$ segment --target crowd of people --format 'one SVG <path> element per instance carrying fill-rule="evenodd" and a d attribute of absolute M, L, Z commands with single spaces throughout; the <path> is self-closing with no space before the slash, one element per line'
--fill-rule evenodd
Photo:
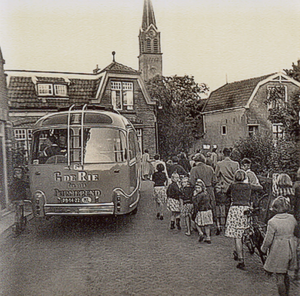
<path fill-rule="evenodd" d="M 190 236 L 194 228 L 198 233 L 198 241 L 211 244 L 211 232 L 215 229 L 215 234 L 220 235 L 223 231 L 225 236 L 234 239 L 234 247 L 233 257 L 237 262 L 237 268 L 245 269 L 243 246 L 243 238 L 244 232 L 249 226 L 248 216 L 245 214 L 249 208 L 257 206 L 257 192 L 264 190 L 258 178 L 251 168 L 251 160 L 247 158 L 243 159 L 240 163 L 231 159 L 231 149 L 224 148 L 222 158 L 217 154 L 215 149 L 205 155 L 201 152 L 197 153 L 189 160 L 184 153 L 173 157 L 166 162 L 160 160 L 159 155 L 155 155 L 154 160 L 150 158 L 148 151 L 144 153 L 142 163 L 143 179 L 148 179 L 154 181 L 154 191 L 153 196 L 156 206 L 158 219 L 163 220 L 165 207 L 171 213 L 170 224 L 170 230 L 176 229 L 181 230 L 181 219 L 185 221 L 186 230 L 185 235 Z M 263 268 L 268 272 L 276 274 L 278 291 L 280 295 L 288 295 L 289 285 L 288 270 L 295 270 L 295 278 L 298 278 L 300 255 L 300 167 L 297 173 L 297 180 L 294 184 L 287 173 L 273 174 L 272 189 L 272 200 L 269 201 L 267 229 L 261 249 L 268 256 Z"/>

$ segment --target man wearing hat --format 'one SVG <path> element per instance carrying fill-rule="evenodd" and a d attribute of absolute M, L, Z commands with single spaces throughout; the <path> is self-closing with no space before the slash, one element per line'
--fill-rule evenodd
<path fill-rule="evenodd" d="M 213 186 L 216 182 L 215 174 L 213 168 L 210 166 L 206 164 L 206 159 L 204 155 L 200 153 L 198 153 L 194 156 L 195 166 L 191 169 L 190 174 L 190 183 L 194 186 L 195 186 L 197 179 L 201 179 L 204 183 L 207 189 L 207 191 L 210 197 L 214 218 L 215 220 L 215 211 L 216 207 L 215 200 L 214 190 Z"/>

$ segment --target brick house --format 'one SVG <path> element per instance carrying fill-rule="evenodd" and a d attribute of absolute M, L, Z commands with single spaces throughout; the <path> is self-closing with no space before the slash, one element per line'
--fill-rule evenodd
<path fill-rule="evenodd" d="M 142 150 L 147 148 L 152 155 L 158 152 L 156 114 L 157 116 L 156 102 L 151 99 L 145 88 L 145 82 L 156 75 L 162 75 L 162 58 L 160 33 L 157 28 L 154 12 L 151 0 L 144 0 L 142 23 L 139 33 L 139 71 L 133 69 L 115 61 L 115 55 L 113 51 L 113 62 L 101 71 L 98 67 L 91 73 L 78 73 L 42 71 L 7 70 L 9 107 L 12 120 L 15 140 L 14 146 L 23 152 L 25 159 L 28 159 L 28 153 L 30 146 L 32 125 L 42 116 L 59 108 L 67 107 L 73 104 L 84 104 L 88 103 L 102 105 L 111 105 L 133 123 L 138 132 L 140 145 Z"/>
<path fill-rule="evenodd" d="M 102 70 L 96 69 L 92 74 L 84 73 L 29 71 L 18 70 L 20 71 L 7 70 L 9 108 L 10 117 L 12 122 L 15 139 L 15 145 L 20 149 L 24 149 L 25 158 L 28 158 L 28 154 L 30 147 L 31 135 L 32 127 L 38 118 L 44 115 L 58 110 L 58 108 L 68 107 L 74 104 L 81 105 L 86 103 L 107 106 L 112 106 L 133 123 L 138 132 L 141 148 L 148 148 L 150 153 L 153 154 L 157 152 L 156 133 L 156 103 L 152 101 L 147 92 L 140 72 L 113 60 L 112 63 Z"/>
<path fill-rule="evenodd" d="M 226 84 L 211 93 L 204 108 L 203 114 L 204 132 L 204 136 L 197 144 L 199 148 L 210 149 L 216 146 L 220 151 L 225 147 L 233 147 L 235 143 L 240 138 L 244 138 L 252 135 L 256 133 L 261 133 L 272 130 L 274 138 L 279 138 L 283 136 L 283 132 L 280 124 L 273 124 L 267 120 L 271 106 L 267 106 L 266 101 L 271 91 L 279 89 L 286 103 L 294 93 L 300 89 L 300 83 L 280 72 L 272 74 Z"/>

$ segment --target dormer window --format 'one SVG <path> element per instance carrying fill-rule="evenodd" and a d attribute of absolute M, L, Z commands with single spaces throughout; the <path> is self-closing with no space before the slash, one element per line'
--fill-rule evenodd
<path fill-rule="evenodd" d="M 46 95 L 52 96 L 53 94 L 53 89 L 52 84 L 38 84 L 38 95 L 45 96 L 45 95 L 48 96 Z"/>
<path fill-rule="evenodd" d="M 133 83 L 131 82 L 122 82 L 112 81 L 111 84 L 111 98 L 114 109 L 119 110 L 133 110 Z"/>
<path fill-rule="evenodd" d="M 49 96 L 66 97 L 67 95 L 67 85 L 61 84 L 44 83 L 40 83 L 37 85 L 38 95 L 41 96 Z"/>
<path fill-rule="evenodd" d="M 67 96 L 67 86 L 65 85 L 60 85 L 56 84 L 54 85 L 55 95 L 60 96 Z"/>

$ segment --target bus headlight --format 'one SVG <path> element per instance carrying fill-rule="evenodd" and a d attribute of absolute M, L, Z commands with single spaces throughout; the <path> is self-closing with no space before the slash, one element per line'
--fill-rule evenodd
<path fill-rule="evenodd" d="M 44 216 L 44 210 L 45 198 L 45 194 L 41 191 L 37 191 L 34 193 L 33 200 L 33 206 L 35 215 L 39 217 Z"/>

